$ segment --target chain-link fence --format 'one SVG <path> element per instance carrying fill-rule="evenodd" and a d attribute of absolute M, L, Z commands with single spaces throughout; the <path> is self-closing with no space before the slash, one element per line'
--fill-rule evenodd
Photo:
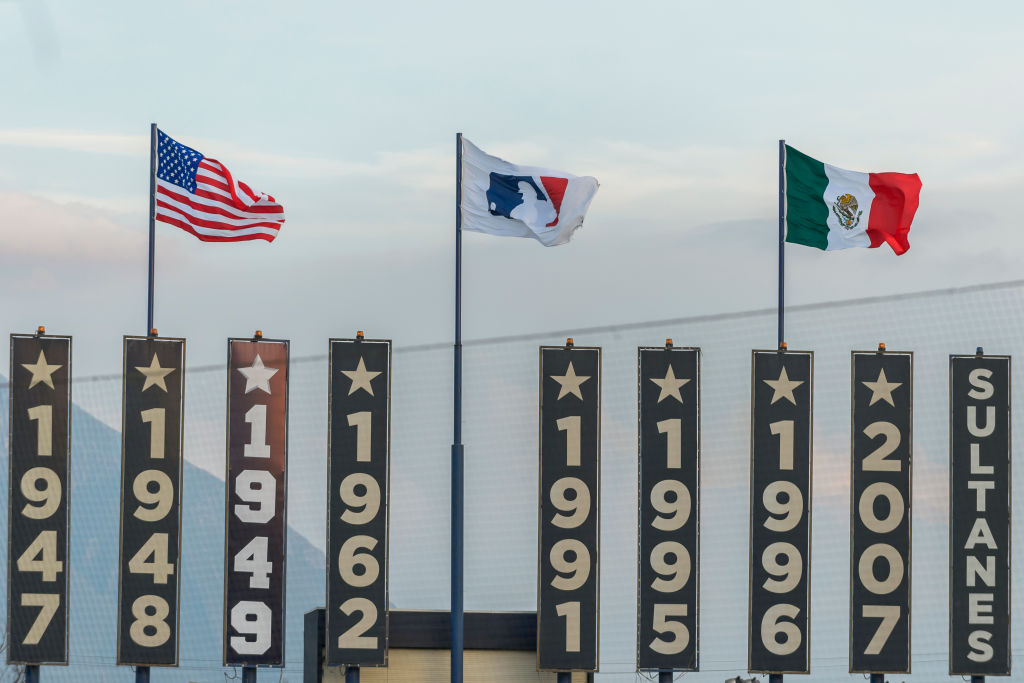
<path fill-rule="evenodd" d="M 466 609 L 531 610 L 536 608 L 537 528 L 537 347 L 573 336 L 578 345 L 603 346 L 601 565 L 601 681 L 633 681 L 636 640 L 636 347 L 674 339 L 675 344 L 702 347 L 701 674 L 687 674 L 683 680 L 718 682 L 746 671 L 750 350 L 775 347 L 775 314 L 772 310 L 537 334 L 465 344 L 464 439 L 466 446 Z M 811 646 L 813 682 L 847 679 L 849 596 L 850 349 L 888 348 L 915 351 L 912 645 L 913 675 L 888 677 L 896 681 L 934 681 L 946 678 L 948 638 L 948 354 L 984 350 L 1024 358 L 1024 281 L 792 308 L 786 317 L 790 348 L 815 350 Z M 404 347 L 396 341 L 392 375 L 390 594 L 394 607 L 447 610 L 449 602 L 449 459 L 451 436 L 451 346 Z M 115 668 L 116 563 L 119 496 L 121 379 L 113 375 L 75 378 L 71 479 L 71 667 L 43 670 L 44 680 L 93 681 L 130 680 L 131 672 Z M 191 367 L 186 377 L 180 668 L 152 672 L 157 681 L 223 681 L 221 654 L 223 563 L 225 368 Z M 261 681 L 301 681 L 302 613 L 323 604 L 324 582 L 327 354 L 292 360 L 289 437 L 287 669 L 261 672 Z M 1024 654 L 1024 641 L 1017 628 L 1013 638 L 1013 654 Z M 0 422 L 6 456 L 6 419 Z M 1014 506 L 1020 519 L 1024 494 Z M 1013 577 L 1024 576 L 1019 562 Z M 0 393 L 6 412 L 6 387 Z"/>

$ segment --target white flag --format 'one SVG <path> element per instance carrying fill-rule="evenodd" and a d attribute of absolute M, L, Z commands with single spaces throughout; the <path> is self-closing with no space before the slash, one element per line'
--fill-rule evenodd
<path fill-rule="evenodd" d="M 501 236 L 532 237 L 546 246 L 560 245 L 569 242 L 574 232 L 582 225 L 585 214 L 599 186 L 596 179 L 588 176 L 580 177 L 560 171 L 536 167 L 516 165 L 485 153 L 462 137 L 462 229 Z"/>

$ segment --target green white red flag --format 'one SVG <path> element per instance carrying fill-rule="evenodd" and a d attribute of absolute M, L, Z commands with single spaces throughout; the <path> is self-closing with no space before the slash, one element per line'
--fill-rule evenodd
<path fill-rule="evenodd" d="M 787 145 L 785 151 L 786 241 L 825 250 L 836 250 L 854 247 L 875 248 L 887 242 L 898 256 L 909 249 L 908 235 L 918 206 L 922 183 L 917 174 L 893 173 L 864 173 L 842 169 L 816 160 Z"/>

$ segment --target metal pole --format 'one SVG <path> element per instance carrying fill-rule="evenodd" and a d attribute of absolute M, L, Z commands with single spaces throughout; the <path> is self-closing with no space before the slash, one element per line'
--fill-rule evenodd
<path fill-rule="evenodd" d="M 870 673 L 870 683 L 885 683 L 885 679 L 884 674 L 878 673 Z"/>
<path fill-rule="evenodd" d="M 25 666 L 25 683 L 39 683 L 40 679 L 40 669 L 39 665 L 30 665 Z"/>
<path fill-rule="evenodd" d="M 673 671 L 667 670 L 660 670 L 659 673 L 658 683 L 672 683 L 673 677 Z"/>
<path fill-rule="evenodd" d="M 971 676 L 971 683 L 985 683 L 985 676 L 981 675 L 983 676 Z"/>
<path fill-rule="evenodd" d="M 149 242 L 148 265 L 148 306 L 146 334 L 149 335 L 154 326 L 154 278 L 155 256 L 155 205 L 157 162 L 158 155 L 157 146 L 158 131 L 156 123 L 151 123 L 151 132 L 150 188 L 149 209 Z"/>
<path fill-rule="evenodd" d="M 242 676 L 241 683 L 257 683 L 257 671 L 256 667 L 242 667 Z"/>
<path fill-rule="evenodd" d="M 345 678 L 345 683 L 359 683 L 360 677 L 360 670 L 358 666 L 350 666 L 346 667 Z"/>
<path fill-rule="evenodd" d="M 769 674 L 768 683 L 783 683 L 783 674 Z"/>
<path fill-rule="evenodd" d="M 451 558 L 450 665 L 451 683 L 463 683 L 463 554 L 464 453 L 461 430 L 462 412 L 462 353 L 461 330 L 461 218 L 462 168 L 462 134 L 458 133 L 456 139 L 457 145 L 456 194 L 455 302 L 454 385 L 454 405 L 453 444 L 451 454 Z"/>
<path fill-rule="evenodd" d="M 557 683 L 571 683 L 572 679 L 572 672 L 557 672 Z"/>
<path fill-rule="evenodd" d="M 150 668 L 147 666 L 135 666 L 135 679 L 136 683 L 149 683 L 150 679 Z"/>
<path fill-rule="evenodd" d="M 779 139 L 779 205 L 778 250 L 778 343 L 780 347 L 784 340 L 784 325 L 785 305 L 784 288 L 785 262 L 784 258 L 785 252 L 785 140 Z"/>

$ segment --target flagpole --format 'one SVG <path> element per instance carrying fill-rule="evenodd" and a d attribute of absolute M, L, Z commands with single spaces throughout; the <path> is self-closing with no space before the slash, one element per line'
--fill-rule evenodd
<path fill-rule="evenodd" d="M 779 139 L 779 210 L 778 255 L 778 344 L 780 349 L 785 340 L 784 335 L 785 299 L 784 295 L 785 277 L 785 211 L 786 207 L 785 198 L 785 140 Z"/>
<path fill-rule="evenodd" d="M 155 206 L 157 161 L 157 140 L 158 136 L 156 123 L 151 123 L 150 160 L 150 186 L 149 209 L 149 241 L 148 264 L 148 307 L 146 335 L 150 335 L 154 327 L 154 278 L 155 256 Z"/>
<path fill-rule="evenodd" d="M 451 683 L 463 683 L 463 552 L 464 454 L 461 429 L 462 411 L 462 355 L 461 332 L 461 225 L 462 165 L 462 134 L 457 132 L 456 206 L 455 265 L 455 332 L 454 355 L 454 405 L 453 444 L 451 454 L 451 564 L 450 665 Z"/>
<path fill-rule="evenodd" d="M 779 223 L 778 246 L 778 346 L 780 350 L 784 349 L 784 316 L 785 310 L 784 306 L 785 244 L 785 140 L 779 139 Z M 783 683 L 783 674 L 769 674 L 769 683 Z"/>
<path fill-rule="evenodd" d="M 152 336 L 154 328 L 154 277 L 155 255 L 155 206 L 157 161 L 157 142 L 158 136 L 156 123 L 151 123 L 150 158 L 149 228 L 147 321 L 146 336 Z M 135 666 L 135 677 L 136 683 L 150 683 L 150 670 L 148 666 Z"/>

